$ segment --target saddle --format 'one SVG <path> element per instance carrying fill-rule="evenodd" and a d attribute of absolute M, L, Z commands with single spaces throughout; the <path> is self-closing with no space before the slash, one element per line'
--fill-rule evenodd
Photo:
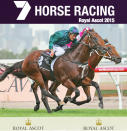
<path fill-rule="evenodd" d="M 51 69 L 50 65 L 52 60 L 51 56 L 50 55 L 49 56 L 50 52 L 43 52 L 39 58 L 38 60 L 38 64 L 41 69 L 42 69 L 42 68 L 47 70 L 50 71 Z"/>
<path fill-rule="evenodd" d="M 38 61 L 39 68 L 42 69 L 49 71 L 50 71 L 50 75 L 53 81 L 56 80 L 56 79 L 52 70 L 51 69 L 51 63 L 54 58 L 53 56 L 53 59 L 50 55 L 50 52 L 43 52 L 39 58 Z"/>

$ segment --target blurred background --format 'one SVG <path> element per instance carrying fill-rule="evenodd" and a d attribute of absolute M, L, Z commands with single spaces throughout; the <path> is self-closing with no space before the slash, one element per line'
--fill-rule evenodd
<path fill-rule="evenodd" d="M 94 28 L 97 33 L 103 38 L 107 38 L 111 44 L 113 44 L 116 48 L 122 58 L 122 62 L 120 64 L 116 65 L 112 62 L 104 59 L 100 62 L 99 67 L 127 67 L 127 47 L 126 43 L 127 39 L 127 24 L 0 24 L 0 63 L 3 63 L 8 65 L 12 65 L 12 64 L 25 58 L 31 51 L 39 49 L 43 50 L 48 48 L 50 35 L 59 30 L 65 30 L 72 26 L 76 26 L 81 32 L 83 28 L 88 27 Z M 30 108 L 33 107 L 35 102 L 33 94 L 31 90 L 30 89 L 30 85 L 31 83 L 27 78 L 23 80 L 19 80 L 16 78 L 10 75 L 6 80 L 0 83 L 0 88 L 4 90 L 5 88 L 8 92 L 0 92 L 0 106 L 3 107 L 16 107 L 12 105 L 18 105 L 17 103 L 15 104 L 16 101 L 20 102 L 18 107 Z M 104 104 L 106 109 L 113 108 L 118 108 L 119 102 L 118 94 L 116 88 L 116 87 L 108 73 L 96 73 L 95 79 L 94 80 L 98 82 L 100 86 L 104 100 Z M 127 72 L 117 72 L 111 74 L 118 83 L 120 88 L 122 99 L 122 104 L 123 102 L 122 108 L 127 109 Z M 92 101 L 91 103 L 85 105 L 85 108 L 98 108 L 97 104 L 98 102 L 97 96 L 95 93 L 95 96 Z M 84 99 L 84 94 L 80 95 L 80 99 Z M 22 101 L 26 102 L 28 104 L 24 105 L 21 105 Z M 76 108 L 78 107 L 74 106 L 70 105 L 69 108 Z M 60 88 L 57 93 L 60 94 L 61 90 Z M 66 91 L 64 87 L 64 95 Z M 63 94 L 62 99 L 64 96 Z M 84 106 L 80 106 L 83 107 L 84 109 Z"/>
<path fill-rule="evenodd" d="M 49 39 L 50 35 L 54 33 L 56 31 L 66 29 L 64 30 L 69 29 L 70 26 L 77 26 L 80 32 L 83 28 L 88 27 L 90 27 L 95 29 L 95 31 L 99 33 L 103 38 L 107 38 L 118 50 L 122 57 L 127 56 L 127 48 L 126 44 L 127 30 L 127 24 L 74 24 L 36 24 L 0 24 L 0 58 L 3 59 L 6 57 L 5 53 L 2 57 L 2 53 L 5 51 L 7 53 L 12 53 L 12 57 L 10 54 L 8 57 L 14 58 L 17 58 L 24 57 L 18 54 L 24 54 L 28 51 L 29 51 L 33 48 L 44 49 L 48 48 Z M 19 55 L 14 55 L 17 54 Z"/>

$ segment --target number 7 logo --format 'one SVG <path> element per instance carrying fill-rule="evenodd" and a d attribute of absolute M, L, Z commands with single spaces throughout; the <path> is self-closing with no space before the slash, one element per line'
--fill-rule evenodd
<path fill-rule="evenodd" d="M 25 19 L 27 16 L 31 8 L 31 7 L 27 1 L 14 1 L 15 4 L 17 8 L 22 8 L 22 9 L 18 17 L 17 16 L 17 20 L 25 20 Z"/>

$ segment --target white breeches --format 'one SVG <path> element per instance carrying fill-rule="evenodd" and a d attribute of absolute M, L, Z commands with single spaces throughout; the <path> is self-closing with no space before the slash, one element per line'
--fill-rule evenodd
<path fill-rule="evenodd" d="M 67 46 L 61 47 L 57 45 L 54 45 L 53 47 L 53 51 L 54 51 L 56 56 L 60 56 L 64 54 L 65 53 L 65 49 L 67 49 Z"/>

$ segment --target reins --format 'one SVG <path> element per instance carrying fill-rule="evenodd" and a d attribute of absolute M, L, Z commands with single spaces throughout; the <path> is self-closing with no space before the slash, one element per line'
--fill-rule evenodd
<path fill-rule="evenodd" d="M 83 40 L 84 37 L 85 37 L 86 35 L 88 35 L 88 38 L 91 38 L 95 44 L 96 47 L 98 44 L 97 41 L 93 38 L 93 36 L 90 34 L 91 33 L 85 32 L 81 39 L 80 39 L 79 44 L 82 44 L 90 48 L 91 51 L 95 47 L 91 48 L 90 42 L 87 44 L 84 42 L 80 40 Z M 70 62 L 78 65 L 85 65 L 88 64 L 88 62 L 82 63 L 81 62 L 75 62 L 75 61 L 68 60 L 63 57 L 64 55 L 61 58 L 64 59 L 65 61 L 68 61 Z M 90 51 L 90 52 L 92 52 Z M 66 55 L 66 54 L 65 54 Z"/>
<path fill-rule="evenodd" d="M 91 65 L 88 59 L 88 65 L 92 71 L 96 71 L 95 70 Z"/>

